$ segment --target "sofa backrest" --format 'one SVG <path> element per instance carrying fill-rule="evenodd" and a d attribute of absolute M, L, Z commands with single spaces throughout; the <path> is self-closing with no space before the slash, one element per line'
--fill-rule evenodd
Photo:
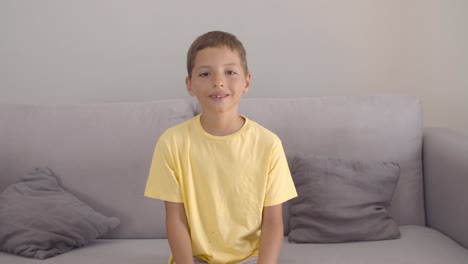
<path fill-rule="evenodd" d="M 156 238 L 165 237 L 164 206 L 162 202 L 144 197 L 143 192 L 155 144 L 160 134 L 167 128 L 190 118 L 199 112 L 199 107 L 191 100 L 180 99 L 149 102 L 66 105 L 0 105 L 0 191 L 35 167 L 47 166 L 59 177 L 63 187 L 105 215 L 118 217 L 121 221 L 120 226 L 105 236 L 109 238 Z M 422 113 L 420 101 L 417 97 L 405 96 L 352 96 L 348 97 L 284 98 L 246 98 L 241 101 L 241 113 L 276 133 L 281 138 L 287 155 L 297 152 L 309 153 L 344 158 L 399 162 L 401 168 L 401 176 L 392 202 L 391 213 L 401 225 L 409 224 L 424 225 L 424 213 L 421 159 L 422 137 Z M 288 215 L 287 205 L 284 211 L 286 220 Z M 286 232 L 289 227 L 285 221 Z"/>
<path fill-rule="evenodd" d="M 165 236 L 164 215 L 164 207 L 162 202 L 144 197 L 143 193 L 155 144 L 160 134 L 167 128 L 195 116 L 192 102 L 183 99 L 138 103 L 120 103 L 69 105 L 0 105 L 0 191 L 37 166 L 48 166 L 58 177 L 63 187 L 104 215 L 118 217 L 122 223 L 104 237 L 114 238 L 145 238 Z"/>
<path fill-rule="evenodd" d="M 289 99 L 284 98 L 256 99 L 247 99 L 241 102 L 241 113 L 256 121 L 274 132 L 281 138 L 287 155 L 292 155 L 297 152 L 347 159 L 382 161 L 389 161 L 398 162 L 401 168 L 399 181 L 391 205 L 390 212 L 400 225 L 425 225 L 422 176 L 422 135 L 423 127 L 422 110 L 420 99 L 412 96 L 392 95 L 382 95 L 380 96 L 350 96 L 320 97 Z M 286 207 L 285 214 L 289 213 Z"/>

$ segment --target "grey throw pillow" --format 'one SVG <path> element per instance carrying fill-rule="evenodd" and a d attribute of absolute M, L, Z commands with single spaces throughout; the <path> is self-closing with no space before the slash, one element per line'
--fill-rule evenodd
<path fill-rule="evenodd" d="M 36 169 L 30 173 L 26 175 L 18 182 L 7 187 L 0 195 L 0 250 L 27 257 L 39 259 L 45 259 L 68 251 L 74 248 L 85 245 L 91 240 L 96 238 L 114 228 L 120 223 L 116 217 L 107 217 L 96 211 L 59 186 L 57 179 L 50 169 Z"/>
<path fill-rule="evenodd" d="M 398 180 L 400 171 L 399 164 L 392 162 L 379 162 L 346 160 L 301 154 L 296 154 L 291 165 L 292 174 L 299 196 L 290 202 L 290 232 L 288 238 L 290 242 L 301 243 L 332 243 L 356 241 L 369 241 L 400 238 L 400 234 L 398 226 L 387 210 L 390 205 Z"/>

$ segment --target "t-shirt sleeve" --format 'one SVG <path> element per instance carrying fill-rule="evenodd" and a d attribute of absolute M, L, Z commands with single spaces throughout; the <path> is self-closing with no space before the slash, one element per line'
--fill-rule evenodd
<path fill-rule="evenodd" d="M 268 177 L 267 184 L 267 188 L 264 206 L 271 206 L 280 204 L 297 196 L 296 190 L 288 165 L 285 153 L 282 146 L 280 139 L 274 145 L 271 152 L 270 164 Z"/>
<path fill-rule="evenodd" d="M 168 141 L 163 134 L 156 145 L 152 160 L 144 194 L 145 196 L 166 201 L 183 203 L 183 199 L 181 194 L 181 190 L 175 164 L 174 150 L 172 150 Z"/>

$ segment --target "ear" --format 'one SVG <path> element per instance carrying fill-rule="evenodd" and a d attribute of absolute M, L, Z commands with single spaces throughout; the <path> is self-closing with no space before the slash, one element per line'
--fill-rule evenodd
<path fill-rule="evenodd" d="M 186 86 L 188 93 L 192 96 L 194 96 L 194 93 L 192 87 L 191 80 L 189 76 L 187 76 L 185 82 L 186 82 Z"/>
<path fill-rule="evenodd" d="M 243 90 L 243 94 L 249 93 L 248 92 L 250 88 L 251 82 L 251 73 L 249 72 L 247 72 L 245 79 L 245 86 Z"/>

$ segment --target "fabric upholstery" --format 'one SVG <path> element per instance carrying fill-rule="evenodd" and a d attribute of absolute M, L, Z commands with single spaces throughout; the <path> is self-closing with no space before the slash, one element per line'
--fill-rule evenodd
<path fill-rule="evenodd" d="M 424 134 L 424 181 L 427 204 L 426 209 L 428 226 L 439 230 L 448 235 L 463 245 L 468 249 L 468 193 L 466 190 L 468 186 L 468 135 L 461 134 L 447 129 L 439 128 L 427 128 Z"/>
<path fill-rule="evenodd" d="M 289 241 L 299 243 L 331 243 L 355 241 L 372 241 L 398 238 L 400 234 L 397 224 L 389 214 L 388 209 L 398 180 L 400 169 L 397 163 L 389 162 L 375 162 L 347 160 L 297 153 L 292 163 L 292 174 L 299 196 L 290 202 L 290 226 Z"/>
<path fill-rule="evenodd" d="M 152 102 L 61 105 L 10 105 L 0 104 L 0 191 L 16 181 L 34 166 L 50 166 L 61 180 L 62 185 L 92 207 L 106 215 L 118 216 L 122 223 L 105 237 L 122 239 L 99 239 L 86 246 L 55 257 L 40 261 L 0 252 L 0 263 L 19 264 L 132 263 L 143 264 L 166 263 L 170 250 L 166 239 L 153 239 L 165 236 L 164 208 L 162 203 L 143 197 L 143 191 L 155 142 L 165 128 L 194 116 L 194 101 L 178 100 Z M 241 112 L 279 135 L 287 152 L 317 153 L 337 158 L 376 161 L 388 160 L 397 162 L 401 167 L 401 175 L 394 195 L 390 212 L 400 224 L 424 225 L 424 210 L 421 167 L 422 117 L 420 99 L 410 96 L 386 96 L 358 96 L 303 98 L 244 98 L 241 102 Z M 290 244 L 285 239 L 279 262 L 284 264 L 295 263 L 360 263 L 402 264 L 411 263 L 468 263 L 468 251 L 438 231 L 420 226 L 401 226 L 401 239 L 367 242 L 332 244 Z M 450 163 L 439 167 L 449 171 L 443 174 L 431 174 L 446 179 L 451 172 Z M 457 219 L 450 219 L 459 226 L 455 231 L 464 231 Z M 445 211 L 437 210 L 431 214 L 441 213 L 437 218 L 444 217 Z M 284 210 L 284 219 L 289 219 L 288 210 Z M 458 203 L 456 208 L 463 208 L 464 203 Z M 458 171 L 465 167 L 456 167 L 453 171 Z M 149 239 L 127 239 L 123 238 L 153 238 Z M 432 188 L 426 190 L 440 192 Z"/>
<path fill-rule="evenodd" d="M 176 99 L 150 102 L 61 105 L 0 105 L 0 191 L 36 166 L 49 166 L 62 181 L 63 186 L 80 197 L 83 201 L 104 214 L 117 216 L 122 222 L 117 228 L 104 236 L 108 238 L 154 238 L 165 237 L 164 212 L 164 203 L 142 196 L 155 144 L 160 134 L 167 128 L 190 118 L 195 114 L 193 100 Z M 401 167 L 401 173 L 390 211 L 399 224 L 424 224 L 424 212 L 421 166 L 422 120 L 421 105 L 418 97 L 406 96 L 338 96 L 334 97 L 288 98 L 242 98 L 240 108 L 241 113 L 276 133 L 282 141 L 286 152 L 320 153 L 324 155 L 348 159 L 371 160 L 389 160 L 397 162 Z M 287 219 L 287 210 L 283 210 Z"/>
<path fill-rule="evenodd" d="M 292 244 L 284 240 L 278 263 L 285 264 L 312 263 L 335 264 L 343 263 L 352 264 L 404 264 L 413 263 L 436 264 L 444 263 L 457 264 L 466 264 L 468 259 L 468 251 L 464 249 L 438 231 L 418 226 L 402 226 L 401 231 L 401 239 L 369 242 L 328 244 Z M 18 257 L 0 252 L 0 259 L 9 264 L 80 264 L 85 263 L 89 264 L 114 263 L 157 264 L 166 264 L 169 257 L 170 251 L 167 239 L 99 239 L 92 242 L 88 246 L 76 249 L 60 256 L 41 261 Z"/>
<path fill-rule="evenodd" d="M 165 237 L 164 212 L 163 203 L 143 196 L 146 181 L 154 148 L 159 135 L 166 129 L 171 126 L 193 117 L 193 110 L 191 102 L 184 99 L 175 99 L 150 102 L 122 103 L 47 105 L 25 105 L 15 104 L 0 105 L 0 191 L 10 184 L 15 182 L 34 167 L 50 167 L 61 180 L 63 187 L 78 196 L 84 202 L 103 214 L 118 217 L 122 224 L 104 236 L 108 238 L 150 238 Z"/>
<path fill-rule="evenodd" d="M 59 184 L 57 179 L 51 170 L 38 168 L 26 175 L 17 183 L 10 185 L 0 195 L 0 250 L 31 258 L 42 259 L 50 258 L 87 244 L 94 239 L 114 228 L 120 223 L 116 217 L 107 217 L 96 211 L 62 188 Z"/>
<path fill-rule="evenodd" d="M 400 226 L 401 235 L 400 239 L 376 241 L 364 242 L 338 243 L 326 244 L 300 244 L 284 243 L 282 249 L 282 253 L 278 263 L 285 264 L 302 263 L 345 264 L 407 264 L 412 263 L 435 264 L 445 263 L 458 264 L 463 264 L 468 263 L 468 251 L 457 244 L 452 240 L 441 233 L 435 230 L 419 226 Z"/>
<path fill-rule="evenodd" d="M 402 167 L 400 177 L 389 212 L 401 226 L 412 224 L 421 225 L 425 224 L 422 176 L 422 111 L 420 99 L 412 96 L 386 95 L 384 96 L 342 96 L 299 98 L 244 98 L 241 102 L 240 109 L 241 113 L 276 133 L 280 138 L 287 153 L 314 153 L 326 156 L 347 159 L 375 161 L 395 161 Z"/>

